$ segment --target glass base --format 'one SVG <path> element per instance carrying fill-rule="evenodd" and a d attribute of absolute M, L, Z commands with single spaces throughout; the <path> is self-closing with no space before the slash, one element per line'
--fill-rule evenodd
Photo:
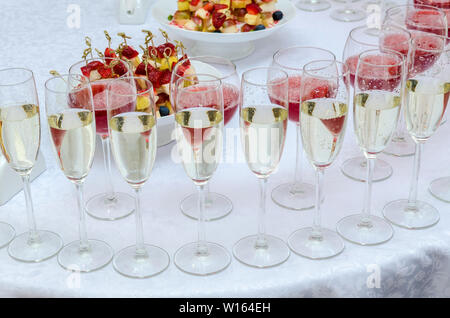
<path fill-rule="evenodd" d="M 349 159 L 344 162 L 341 167 L 341 170 L 345 176 L 357 181 L 366 182 L 367 168 L 367 163 L 365 157 L 354 157 L 356 158 Z M 392 166 L 384 160 L 377 159 L 374 169 L 373 178 L 373 182 L 382 181 L 388 179 L 392 175 L 393 171 Z"/>
<path fill-rule="evenodd" d="M 137 253 L 135 245 L 123 249 L 114 255 L 113 266 L 116 271 L 125 276 L 133 278 L 147 278 L 162 273 L 169 266 L 170 260 L 169 256 L 165 250 L 155 246 L 144 244 L 145 252 L 143 253 Z"/>
<path fill-rule="evenodd" d="M 199 254 L 197 250 L 198 245 L 197 241 L 183 246 L 174 254 L 174 263 L 183 272 L 194 275 L 203 276 L 214 274 L 222 271 L 228 267 L 231 261 L 230 253 L 221 245 L 209 242 L 206 242 L 206 246 L 208 251 L 207 255 Z"/>
<path fill-rule="evenodd" d="M 336 232 L 328 229 L 321 229 L 321 237 L 313 237 L 313 228 L 308 228 L 300 229 L 291 234 L 288 240 L 289 248 L 295 253 L 301 256 L 312 259 L 327 259 L 339 255 L 344 250 L 345 246 L 343 241 Z"/>
<path fill-rule="evenodd" d="M 41 262 L 51 258 L 57 254 L 61 249 L 63 245 L 63 241 L 58 234 L 49 231 L 37 230 L 36 232 L 38 239 L 30 240 L 30 232 L 23 233 L 14 238 L 9 245 L 8 252 L 13 259 L 24 262 Z"/>
<path fill-rule="evenodd" d="M 273 190 L 271 195 L 273 201 L 281 207 L 293 210 L 301 210 L 310 209 L 315 206 L 315 188 L 312 184 L 302 183 L 294 186 L 293 182 L 288 184 L 283 184 L 277 187 Z"/>
<path fill-rule="evenodd" d="M 114 199 L 110 199 L 106 193 L 99 194 L 89 199 L 86 203 L 86 212 L 92 217 L 100 220 L 104 220 L 111 221 L 120 219 L 124 218 L 128 216 L 134 212 L 135 203 L 135 199 L 131 196 L 125 193 L 115 192 L 115 196 Z"/>
<path fill-rule="evenodd" d="M 258 235 L 253 235 L 241 239 L 233 246 L 233 253 L 236 259 L 246 265 L 259 268 L 265 268 L 277 266 L 285 262 L 290 257 L 290 251 L 287 245 L 283 240 L 273 236 L 265 235 L 266 245 L 261 247 L 257 247 L 257 243 Z"/>
<path fill-rule="evenodd" d="M 15 231 L 13 227 L 10 225 L 6 223 L 0 222 L 0 248 L 2 248 L 6 246 L 11 242 L 15 235 Z"/>
<path fill-rule="evenodd" d="M 233 206 L 231 200 L 225 196 L 217 193 L 210 192 L 206 195 L 205 210 L 205 221 L 211 221 L 220 219 L 231 213 Z M 192 219 L 197 220 L 198 218 L 198 194 L 193 194 L 183 199 L 180 205 L 180 208 L 183 214 Z"/>
<path fill-rule="evenodd" d="M 404 199 L 391 202 L 386 205 L 383 210 L 383 214 L 387 220 L 389 220 L 393 224 L 408 229 L 421 229 L 430 227 L 438 223 L 440 218 L 437 209 L 425 202 L 421 201 L 416 201 L 416 206 L 413 210 L 409 207 L 407 199 Z"/>
<path fill-rule="evenodd" d="M 393 138 L 391 142 L 383 152 L 387 154 L 399 157 L 404 157 L 411 156 L 415 154 L 415 144 L 413 140 L 409 137 L 404 137 L 406 138 L 396 138 L 398 139 Z"/>
<path fill-rule="evenodd" d="M 305 11 L 314 12 L 327 10 L 331 5 L 328 1 L 318 0 L 301 0 L 296 3 L 296 7 L 301 10 Z"/>
<path fill-rule="evenodd" d="M 363 220 L 361 214 L 348 216 L 340 220 L 337 224 L 337 231 L 342 237 L 350 242 L 361 245 L 376 245 L 384 243 L 390 240 L 393 236 L 394 231 L 391 225 L 382 218 L 371 215 Z"/>
<path fill-rule="evenodd" d="M 80 272 L 91 272 L 102 268 L 109 264 L 113 257 L 113 250 L 108 244 L 102 241 L 90 239 L 88 241 L 90 245 L 90 248 L 85 250 L 80 250 L 80 241 L 75 241 L 66 245 L 58 255 L 58 263 L 64 268 L 71 271 Z"/>
<path fill-rule="evenodd" d="M 330 16 L 334 19 L 339 21 L 346 22 L 351 22 L 363 20 L 366 16 L 366 13 L 363 11 L 350 8 L 343 8 L 341 9 L 337 9 L 331 12 Z"/>
<path fill-rule="evenodd" d="M 429 190 L 432 195 L 438 199 L 446 202 L 450 202 L 450 177 L 442 177 L 431 182 L 430 187 L 429 185 Z"/>

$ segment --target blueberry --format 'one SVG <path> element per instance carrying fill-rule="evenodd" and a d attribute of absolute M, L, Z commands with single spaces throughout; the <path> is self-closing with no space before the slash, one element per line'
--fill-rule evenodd
<path fill-rule="evenodd" d="M 170 111 L 168 107 L 164 106 L 160 106 L 159 109 L 159 110 L 161 117 L 168 116 L 170 113 Z"/>
<path fill-rule="evenodd" d="M 214 33 L 221 33 L 221 31 L 219 30 L 215 30 Z"/>
<path fill-rule="evenodd" d="M 280 11 L 275 11 L 272 16 L 274 21 L 278 21 L 282 19 L 283 17 L 283 13 Z"/>
<path fill-rule="evenodd" d="M 257 31 L 266 29 L 264 25 L 261 24 L 257 25 L 254 29 L 254 31 Z"/>

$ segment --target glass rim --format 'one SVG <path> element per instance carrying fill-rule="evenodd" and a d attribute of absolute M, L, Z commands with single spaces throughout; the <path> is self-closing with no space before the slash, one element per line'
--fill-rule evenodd
<path fill-rule="evenodd" d="M 314 60 L 304 65 L 303 69 L 303 73 L 307 75 L 315 78 L 326 79 L 337 79 L 347 77 L 350 73 L 350 69 L 347 64 L 337 60 Z M 312 71 L 322 70 L 327 68 L 334 63 L 338 65 L 340 65 L 344 68 L 341 68 L 338 75 L 336 76 L 327 76 L 311 74 L 311 70 Z M 305 69 L 311 64 L 317 63 L 319 62 L 330 62 L 329 66 L 320 67 L 308 70 Z M 345 71 L 342 70 L 345 69 Z"/>
<path fill-rule="evenodd" d="M 210 77 L 213 79 L 207 80 L 199 80 L 199 83 L 218 83 L 217 87 L 213 88 L 209 88 L 205 90 L 202 90 L 203 93 L 212 91 L 218 88 L 223 86 L 222 80 L 214 75 L 202 73 L 196 73 L 185 76 L 184 76 L 177 79 L 174 86 L 178 87 L 178 82 L 183 81 L 181 80 L 191 81 L 190 77 L 199 76 L 197 75 Z M 190 91 L 190 92 L 186 90 L 183 93 L 187 92 L 191 94 L 198 93 L 201 91 L 194 92 L 196 91 Z M 190 87 L 190 86 L 186 87 L 182 87 L 182 89 Z"/>
<path fill-rule="evenodd" d="M 283 69 L 275 67 L 256 67 L 246 70 L 242 75 L 242 82 L 245 82 L 254 86 L 263 87 L 269 87 L 279 85 L 284 82 L 288 82 L 289 78 L 288 73 L 283 70 Z M 276 79 L 272 82 L 267 82 L 264 84 L 256 83 L 247 79 L 246 80 L 246 75 L 259 70 L 274 70 L 279 72 L 285 77 L 283 78 L 278 78 Z"/>
<path fill-rule="evenodd" d="M 272 62 L 279 66 L 279 68 L 297 71 L 302 71 L 304 67 L 298 67 L 300 68 L 285 66 L 283 65 L 277 61 L 276 57 L 282 53 L 282 52 L 294 49 L 314 49 L 329 53 L 333 56 L 336 61 L 336 55 L 332 52 L 326 49 L 321 48 L 312 46 L 290 46 L 292 47 L 282 48 L 280 49 L 275 52 L 272 57 Z M 309 63 L 310 62 L 306 63 L 305 64 L 305 65 Z"/>
<path fill-rule="evenodd" d="M 359 68 L 359 64 L 361 63 L 372 66 L 377 67 L 391 67 L 400 66 L 404 65 L 405 61 L 405 60 L 404 56 L 400 53 L 396 51 L 388 49 L 382 49 L 384 50 L 376 49 L 372 49 L 370 50 L 366 50 L 361 52 L 358 56 L 358 64 L 357 69 Z M 400 59 L 399 63 L 393 64 L 388 64 L 384 65 L 374 64 L 370 62 L 364 61 L 361 59 L 362 55 L 368 54 L 370 52 L 375 52 L 387 55 L 390 54 L 390 55 L 394 55 Z"/>
<path fill-rule="evenodd" d="M 211 55 L 200 55 L 202 56 L 198 56 L 190 57 L 188 59 L 189 61 L 194 60 L 199 60 L 205 58 L 213 58 L 222 60 L 227 62 L 229 66 L 230 66 L 234 69 L 233 70 L 230 74 L 222 76 L 223 77 L 216 77 L 219 78 L 221 80 L 228 78 L 234 75 L 234 74 L 238 75 L 237 72 L 237 67 L 235 63 L 229 59 L 224 57 Z M 180 63 L 184 62 L 186 61 L 182 60 L 177 62 L 176 66 Z M 175 73 L 174 74 L 179 78 L 175 81 L 179 81 L 178 80 L 181 76 Z"/>
<path fill-rule="evenodd" d="M 86 82 L 84 82 L 87 86 L 91 86 L 91 83 L 89 79 L 85 76 L 81 74 L 60 74 L 57 76 L 53 76 L 47 79 L 44 84 L 46 91 L 49 91 L 53 93 L 60 94 L 67 94 L 68 90 L 60 91 L 49 87 L 49 83 L 57 79 L 65 81 L 67 85 L 68 84 L 66 80 L 64 78 L 68 79 L 70 77 L 77 77 L 80 79 L 86 79 Z M 76 92 L 81 90 L 84 88 L 75 88 L 70 90 L 71 91 Z M 81 80 L 80 83 L 83 83 Z"/>
<path fill-rule="evenodd" d="M 113 94 L 113 95 L 129 97 L 136 96 L 140 96 L 148 94 L 151 90 L 152 95 L 154 90 L 153 85 L 150 80 L 149 80 L 145 77 L 133 76 L 129 76 L 131 77 L 121 77 L 113 79 L 110 79 L 106 85 L 107 94 Z M 124 94 L 126 93 L 118 93 L 113 90 L 110 90 L 109 87 L 114 83 L 120 81 L 125 81 L 127 80 L 143 80 L 149 84 L 148 88 L 140 92 L 139 93 L 136 89 L 136 93 Z"/>
<path fill-rule="evenodd" d="M 354 32 L 365 29 L 370 30 L 377 30 L 382 34 L 384 24 L 381 28 L 375 27 L 368 27 L 367 25 L 363 25 L 353 28 L 349 33 L 349 38 L 354 42 L 362 45 L 374 47 L 378 47 L 380 46 L 379 41 L 375 44 L 364 42 L 355 38 L 354 33 Z M 401 27 L 396 25 L 388 24 L 387 26 L 390 28 L 394 28 L 403 33 L 408 35 L 408 42 L 410 41 L 412 37 L 410 32 L 407 30 Z M 375 37 L 378 38 L 376 39 L 380 40 L 379 35 Z M 405 42 L 400 42 L 403 43 Z"/>
<path fill-rule="evenodd" d="M 14 70 L 18 70 L 25 71 L 24 73 L 28 73 L 29 75 L 26 79 L 16 82 L 4 84 L 0 83 L 0 86 L 4 87 L 13 86 L 14 86 L 26 83 L 27 82 L 31 79 L 34 79 L 34 75 L 33 71 L 27 68 L 17 67 L 9 67 L 11 68 L 0 69 L 0 73 Z"/>
<path fill-rule="evenodd" d="M 439 11 L 444 13 L 445 14 L 443 10 L 440 8 L 434 6 L 423 4 L 399 4 L 401 5 L 396 5 L 387 9 L 386 12 L 386 14 L 394 9 L 396 9 L 406 7 L 410 7 L 415 9 L 419 9 L 423 8 L 430 9 L 434 11 Z"/>

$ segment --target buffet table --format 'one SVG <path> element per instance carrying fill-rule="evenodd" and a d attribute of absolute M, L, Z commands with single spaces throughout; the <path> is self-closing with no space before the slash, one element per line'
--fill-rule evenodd
<path fill-rule="evenodd" d="M 377 297 L 450 296 L 450 205 L 433 198 L 426 188 L 433 179 L 450 174 L 450 149 L 447 145 L 450 123 L 445 123 L 424 147 L 419 196 L 439 209 L 442 218 L 435 227 L 418 231 L 409 231 L 395 227 L 394 239 L 380 246 L 364 247 L 348 243 L 343 253 L 333 259 L 314 261 L 292 254 L 287 262 L 275 268 L 260 270 L 245 266 L 234 259 L 225 271 L 209 277 L 190 276 L 178 270 L 173 263 L 161 275 L 143 280 L 125 278 L 114 271 L 112 265 L 90 274 L 71 273 L 59 267 L 56 258 L 37 264 L 18 263 L 9 257 L 5 248 L 0 250 L 0 297 Z M 132 43 L 136 45 L 143 43 L 142 28 L 158 31 L 159 26 L 148 18 L 145 26 L 118 25 L 113 1 L 77 1 L 81 10 L 80 28 L 70 28 L 67 23 L 69 1 L 32 1 L 2 1 L 0 22 L 2 53 L 1 66 L 30 67 L 35 73 L 41 106 L 44 111 L 44 83 L 51 68 L 65 74 L 70 65 L 80 60 L 84 46 L 84 36 L 92 37 L 93 46 L 106 47 L 103 32 L 106 28 L 112 36 L 121 31 L 133 37 Z M 195 189 L 180 165 L 170 159 L 175 142 L 158 149 L 156 164 L 151 177 L 143 190 L 143 216 L 146 241 L 164 248 L 172 256 L 181 245 L 195 240 L 197 223 L 181 214 L 178 203 Z M 241 159 L 236 163 L 221 163 L 211 182 L 211 190 L 227 195 L 233 201 L 234 209 L 225 219 L 207 223 L 207 239 L 225 245 L 230 251 L 234 243 L 242 237 L 256 232 L 258 183 Z M 273 53 L 279 48 L 297 45 L 319 46 L 331 50 L 340 59 L 348 32 L 360 23 L 344 23 L 331 20 L 329 10 L 321 13 L 298 12 L 295 20 L 279 33 L 257 43 L 254 55 L 236 62 L 241 74 L 246 68 L 269 65 Z M 73 187 L 62 174 L 51 151 L 46 124 L 43 120 L 41 149 L 49 168 L 31 185 L 38 227 L 58 232 L 66 243 L 77 239 L 77 213 Z M 344 160 L 360 154 L 349 119 L 345 144 L 337 160 L 327 171 L 325 179 L 325 202 L 323 206 L 323 222 L 325 227 L 334 228 L 337 220 L 361 210 L 363 204 L 364 184 L 345 177 L 338 168 Z M 379 216 L 384 205 L 391 200 L 407 197 L 413 161 L 412 157 L 402 158 L 380 155 L 394 167 L 392 178 L 374 184 L 373 200 L 374 214 Z M 135 226 L 133 216 L 112 223 L 87 218 L 89 236 L 107 241 L 116 251 L 135 243 Z M 312 210 L 297 212 L 282 209 L 268 199 L 268 232 L 286 240 L 294 230 L 312 224 Z M 292 178 L 295 156 L 295 126 L 290 124 L 284 153 L 279 170 L 269 181 L 269 190 Z M 0 219 L 12 224 L 18 234 L 27 230 L 24 196 L 20 194 L 0 208 Z M 104 189 L 104 174 L 100 143 L 98 143 L 95 161 L 85 187 L 86 199 Z M 114 167 L 114 183 L 117 190 L 132 193 Z M 313 183 L 313 169 L 305 162 L 305 179 Z M 226 152 L 234 151 L 240 159 L 240 144 L 238 138 Z M 238 118 L 234 117 L 229 127 L 238 127 Z"/>

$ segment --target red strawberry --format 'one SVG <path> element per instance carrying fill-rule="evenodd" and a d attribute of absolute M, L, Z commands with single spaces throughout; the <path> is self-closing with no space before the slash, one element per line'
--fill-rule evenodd
<path fill-rule="evenodd" d="M 207 3 L 207 4 L 203 6 L 203 9 L 209 12 L 211 12 L 214 8 L 214 4 L 210 2 Z"/>
<path fill-rule="evenodd" d="M 122 51 L 122 56 L 123 56 L 128 59 L 132 59 L 139 55 L 139 53 L 130 46 L 125 46 Z"/>
<path fill-rule="evenodd" d="M 212 17 L 212 21 L 213 25 L 216 29 L 220 29 L 224 23 L 226 19 L 226 15 L 224 13 L 218 12 L 214 12 Z"/>
<path fill-rule="evenodd" d="M 263 10 L 259 7 L 260 6 L 254 3 L 251 3 L 246 6 L 246 9 L 249 14 L 256 15 L 262 11 Z"/>
<path fill-rule="evenodd" d="M 156 104 L 159 105 L 163 104 L 167 101 L 169 101 L 169 95 L 168 95 L 164 93 L 160 93 L 158 96 L 158 98 Z"/>
<path fill-rule="evenodd" d="M 119 62 L 121 63 L 116 64 L 113 68 L 114 73 L 120 76 L 121 76 L 127 73 L 128 69 L 127 68 L 123 62 Z"/>
<path fill-rule="evenodd" d="M 175 46 L 171 43 L 166 43 L 157 47 L 158 57 L 160 58 L 164 58 L 164 53 L 169 56 L 173 56 L 176 55 L 176 51 Z"/>
<path fill-rule="evenodd" d="M 159 81 L 161 76 L 161 72 L 158 70 L 149 65 L 148 70 L 148 79 L 153 85 L 155 89 L 160 87 L 161 86 Z"/>
<path fill-rule="evenodd" d="M 141 62 L 136 69 L 135 72 L 136 75 L 146 75 L 145 67 L 145 63 L 143 62 Z"/>
<path fill-rule="evenodd" d="M 106 48 L 104 54 L 104 55 L 106 59 L 106 64 L 109 65 L 111 61 L 112 58 L 116 58 L 117 56 L 114 50 L 110 48 Z"/>
<path fill-rule="evenodd" d="M 227 9 L 228 7 L 228 5 L 222 4 L 215 4 L 214 6 L 214 10 L 218 10 Z"/>
<path fill-rule="evenodd" d="M 81 67 L 81 70 L 82 74 L 88 77 L 89 77 L 92 70 L 95 70 L 99 68 L 104 66 L 104 64 L 102 62 L 98 61 L 92 61 L 85 66 Z"/>
<path fill-rule="evenodd" d="M 191 0 L 191 3 L 189 3 L 193 6 L 199 5 L 198 4 L 200 0 Z"/>
<path fill-rule="evenodd" d="M 253 31 L 256 26 L 250 25 L 248 24 L 244 24 L 241 29 L 241 32 L 248 32 Z"/>
<path fill-rule="evenodd" d="M 103 66 L 97 69 L 97 70 L 102 77 L 103 78 L 111 78 L 112 74 L 112 72 L 110 68 L 108 67 Z"/>
<path fill-rule="evenodd" d="M 169 84 L 171 80 L 171 71 L 166 69 L 162 72 L 159 81 L 161 86 L 162 85 Z"/>

